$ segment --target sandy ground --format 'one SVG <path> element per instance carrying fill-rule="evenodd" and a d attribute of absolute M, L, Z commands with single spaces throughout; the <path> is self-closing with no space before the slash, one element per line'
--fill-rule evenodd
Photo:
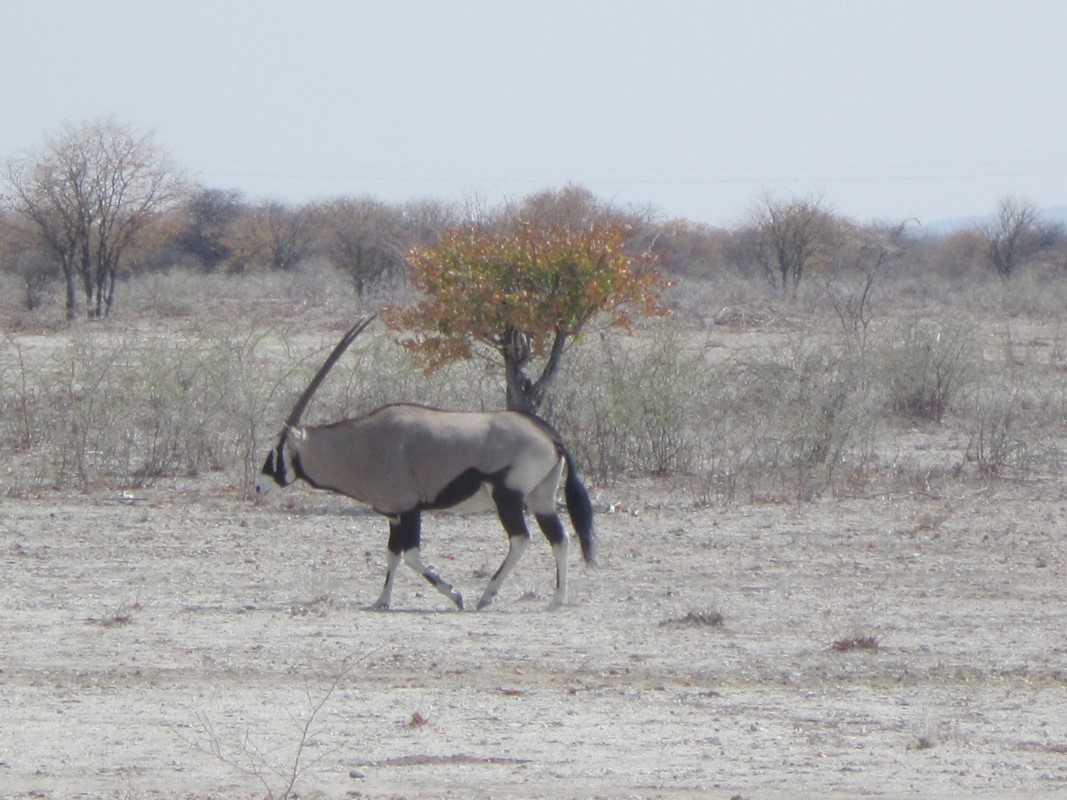
<path fill-rule="evenodd" d="M 381 519 L 328 495 L 295 486 L 257 503 L 209 482 L 163 482 L 145 491 L 5 500 L 1 504 L 0 797 L 279 798 L 291 788 L 302 797 L 510 798 L 1067 797 L 1067 489 L 1061 484 L 959 486 L 934 494 L 697 509 L 663 483 L 596 488 L 601 568 L 580 566 L 574 547 L 570 605 L 558 613 L 545 613 L 554 574 L 549 549 L 539 537 L 491 610 L 459 613 L 411 572 L 401 572 L 391 613 L 367 612 L 383 577 L 385 526 Z M 505 538 L 491 516 L 427 518 L 424 552 L 473 604 L 505 550 Z"/>

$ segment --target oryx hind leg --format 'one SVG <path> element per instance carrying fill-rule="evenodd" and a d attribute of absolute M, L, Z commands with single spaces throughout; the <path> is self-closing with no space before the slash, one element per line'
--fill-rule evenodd
<path fill-rule="evenodd" d="M 568 539 L 556 509 L 556 494 L 564 463 L 561 459 L 546 477 L 527 497 L 526 504 L 533 514 L 542 532 L 551 546 L 556 563 L 556 589 L 548 610 L 559 609 L 566 601 L 568 576 Z"/>
<path fill-rule="evenodd" d="M 509 538 L 509 546 L 507 555 L 498 570 L 494 573 L 477 605 L 478 609 L 483 609 L 492 603 L 505 579 L 521 558 L 529 544 L 529 533 L 524 516 L 524 499 L 521 492 L 503 487 L 496 487 L 492 494 L 500 520 Z"/>
<path fill-rule="evenodd" d="M 566 601 L 568 576 L 567 571 L 569 542 L 559 517 L 556 513 L 547 514 L 535 513 L 535 519 L 551 546 L 555 558 L 557 576 L 555 594 L 548 607 L 549 611 L 560 608 Z"/>
<path fill-rule="evenodd" d="M 422 561 L 420 548 L 421 530 L 421 513 L 416 510 L 390 518 L 390 533 L 388 546 L 386 578 L 382 593 L 372 607 L 374 609 L 389 609 L 397 569 L 402 560 L 422 576 L 441 593 L 446 596 L 462 611 L 463 601 L 461 594 Z"/>

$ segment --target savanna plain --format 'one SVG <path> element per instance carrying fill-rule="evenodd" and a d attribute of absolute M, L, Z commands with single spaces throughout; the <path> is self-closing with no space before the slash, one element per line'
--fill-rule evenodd
<path fill-rule="evenodd" d="M 0 361 L 3 457 L 0 510 L 0 796 L 55 798 L 508 798 L 1067 797 L 1067 492 L 1063 480 L 1067 409 L 1067 344 L 1061 287 L 1025 280 L 936 288 L 881 284 L 857 307 L 857 286 L 811 287 L 794 300 L 771 299 L 762 288 L 704 283 L 676 286 L 675 313 L 626 331 L 594 328 L 573 347 L 546 414 L 574 450 L 595 506 L 599 567 L 587 568 L 573 547 L 570 602 L 559 612 L 546 612 L 555 576 L 550 550 L 539 536 L 490 609 L 460 612 L 408 570 L 399 574 L 391 612 L 369 612 L 384 575 L 386 522 L 365 508 L 299 484 L 257 500 L 250 484 L 295 395 L 358 311 L 339 278 L 310 268 L 282 276 L 146 276 L 122 288 L 121 303 L 107 321 L 66 323 L 7 310 Z M 498 369 L 472 362 L 427 377 L 412 366 L 390 330 L 378 325 L 352 347 L 309 409 L 308 422 L 328 421 L 401 399 L 449 407 L 490 408 L 503 404 Z M 472 602 L 504 556 L 506 540 L 493 516 L 426 516 L 425 557 Z"/>

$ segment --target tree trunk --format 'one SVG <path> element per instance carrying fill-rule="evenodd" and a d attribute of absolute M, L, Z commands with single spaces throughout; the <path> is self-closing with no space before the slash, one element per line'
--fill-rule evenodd
<path fill-rule="evenodd" d="M 63 269 L 66 287 L 66 317 L 68 321 L 74 320 L 75 315 L 76 294 L 75 277 L 75 272 L 71 264 L 65 258 L 62 265 Z"/>
<path fill-rule="evenodd" d="M 113 265 L 108 268 L 107 283 L 107 289 L 105 299 L 104 317 L 109 316 L 112 305 L 115 282 L 115 275 L 116 271 Z"/>
<path fill-rule="evenodd" d="M 524 372 L 532 357 L 527 337 L 519 331 L 512 329 L 505 335 L 501 349 L 505 363 L 506 391 L 506 407 L 510 410 L 516 410 L 531 414 L 537 415 L 550 387 L 558 374 L 567 337 L 564 331 L 557 329 L 551 350 L 541 374 L 535 382 Z"/>
<path fill-rule="evenodd" d="M 506 395 L 506 406 L 508 410 L 515 410 L 533 414 L 537 414 L 537 406 L 533 399 L 532 392 L 533 383 L 524 372 L 524 364 L 520 361 L 505 355 Z"/>

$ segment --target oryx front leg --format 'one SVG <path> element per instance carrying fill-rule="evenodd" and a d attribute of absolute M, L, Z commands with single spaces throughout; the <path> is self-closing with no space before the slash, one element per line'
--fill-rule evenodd
<path fill-rule="evenodd" d="M 387 555 L 387 568 L 385 581 L 383 589 L 380 595 L 371 607 L 374 610 L 385 610 L 390 607 L 392 591 L 395 579 L 396 572 L 401 560 L 401 553 L 395 553 L 390 549 Z"/>
<path fill-rule="evenodd" d="M 441 593 L 448 597 L 462 611 L 463 601 L 461 594 L 422 561 L 420 549 L 421 529 L 421 516 L 419 511 L 412 511 L 390 518 L 390 533 L 388 547 L 386 578 L 382 593 L 371 608 L 380 610 L 389 609 L 397 568 L 402 560 L 423 577 Z"/>
<path fill-rule="evenodd" d="M 524 498 L 519 491 L 498 487 L 493 492 L 493 499 L 496 504 L 500 520 L 509 537 L 509 548 L 506 557 L 489 582 L 478 604 L 478 609 L 483 609 L 492 603 L 505 579 L 522 556 L 529 544 L 529 534 L 524 517 Z"/>
<path fill-rule="evenodd" d="M 441 593 L 450 599 L 456 606 L 458 610 L 463 610 L 463 599 L 460 593 L 450 584 L 444 580 L 430 567 L 424 564 L 421 557 L 421 551 L 417 548 L 406 550 L 403 556 L 406 563 L 423 577 Z"/>

